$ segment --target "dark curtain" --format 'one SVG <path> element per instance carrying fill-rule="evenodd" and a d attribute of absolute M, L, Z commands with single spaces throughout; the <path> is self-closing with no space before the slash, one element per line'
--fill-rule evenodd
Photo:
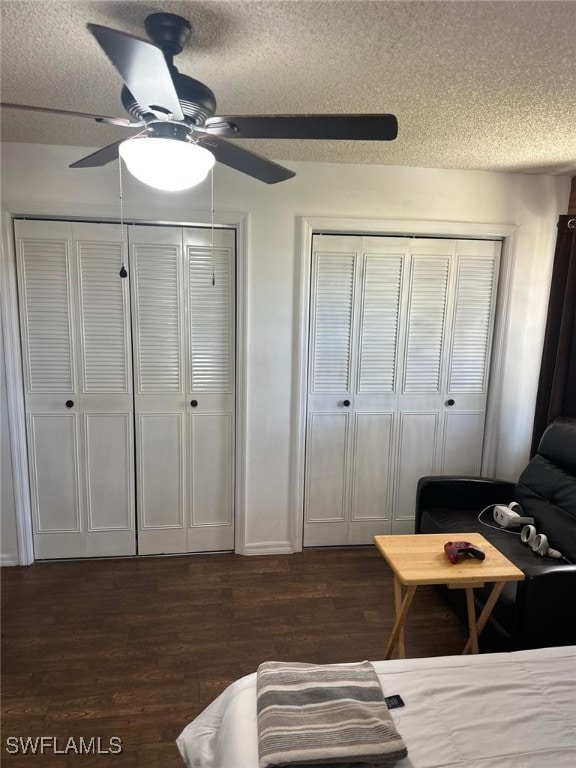
<path fill-rule="evenodd" d="M 576 416 L 576 215 L 562 215 L 558 222 L 558 234 L 555 253 L 548 311 L 535 415 L 532 444 L 532 456 L 536 452 L 539 441 L 546 427 L 558 416 Z"/>

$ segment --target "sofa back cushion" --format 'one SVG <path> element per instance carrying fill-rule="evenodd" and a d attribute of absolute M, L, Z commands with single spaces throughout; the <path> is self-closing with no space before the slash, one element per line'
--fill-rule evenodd
<path fill-rule="evenodd" d="M 576 562 L 576 419 L 559 419 L 549 426 L 541 439 L 537 454 L 530 462 L 520 476 L 516 489 L 515 498 L 522 507 L 524 514 L 534 518 L 537 531 L 548 536 L 550 546 L 561 551 L 572 562 Z"/>

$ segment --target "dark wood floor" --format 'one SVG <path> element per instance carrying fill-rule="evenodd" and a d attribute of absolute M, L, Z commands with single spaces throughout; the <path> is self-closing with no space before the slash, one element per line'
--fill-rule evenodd
<path fill-rule="evenodd" d="M 35 768 L 114 765 L 129 768 L 183 768 L 174 740 L 181 730 L 233 680 L 254 671 L 265 659 L 329 663 L 382 658 L 394 618 L 392 575 L 374 547 L 308 550 L 296 555 L 245 557 L 230 554 L 69 562 L 37 563 L 27 568 L 2 569 L 2 765 Z M 406 642 L 409 657 L 460 653 L 466 633 L 432 588 L 419 588 L 409 617 Z M 57 736 L 61 748 L 69 737 L 101 737 L 103 749 L 112 735 L 123 739 L 121 755 L 8 755 L 5 750 L 7 736 Z"/>

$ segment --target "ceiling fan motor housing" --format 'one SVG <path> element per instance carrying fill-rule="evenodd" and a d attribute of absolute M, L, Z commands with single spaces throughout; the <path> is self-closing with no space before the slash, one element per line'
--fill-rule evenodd
<path fill-rule="evenodd" d="M 182 17 L 170 13 L 160 12 L 149 15 L 145 20 L 144 25 L 149 38 L 162 50 L 167 57 L 171 57 L 180 53 L 190 38 L 192 33 L 192 28 L 190 23 Z"/>
<path fill-rule="evenodd" d="M 203 126 L 207 118 L 215 114 L 216 108 L 216 99 L 212 90 L 199 81 L 180 73 L 173 63 L 173 56 L 178 55 L 189 40 L 192 34 L 192 27 L 186 19 L 175 14 L 159 12 L 148 16 L 145 20 L 146 31 L 151 41 L 161 49 L 165 56 L 186 123 L 190 125 Z M 121 94 L 122 105 L 137 121 L 151 115 L 146 105 L 140 105 L 125 85 Z"/>
<path fill-rule="evenodd" d="M 191 77 L 181 74 L 173 65 L 170 70 L 176 91 L 185 119 L 188 124 L 200 126 L 204 124 L 207 118 L 215 114 L 216 110 L 216 101 L 214 93 L 207 86 Z M 151 114 L 148 108 L 139 104 L 127 87 L 123 86 L 121 93 L 121 100 L 124 107 L 129 114 L 138 121 L 143 119 Z"/>

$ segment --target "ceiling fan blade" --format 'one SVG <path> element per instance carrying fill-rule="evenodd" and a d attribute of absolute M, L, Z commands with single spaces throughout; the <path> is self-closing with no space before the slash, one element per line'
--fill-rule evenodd
<path fill-rule="evenodd" d="M 78 117 L 91 119 L 97 122 L 129 127 L 136 127 L 144 123 L 135 123 L 126 118 L 111 117 L 96 114 L 79 112 L 59 109 L 17 104 L 13 103 L 0 103 L 0 108 L 16 109 L 62 115 L 74 117 Z"/>
<path fill-rule="evenodd" d="M 119 155 L 119 145 L 125 140 L 122 140 L 106 146 L 70 165 L 69 167 L 72 168 L 99 167 L 118 159 Z"/>
<path fill-rule="evenodd" d="M 87 24 L 88 28 L 122 77 L 126 85 L 134 97 L 142 107 L 148 107 L 168 111 L 176 120 L 183 120 L 184 117 L 166 60 L 160 48 L 147 41 L 125 33 L 95 24 Z"/>
<path fill-rule="evenodd" d="M 295 172 L 259 155 L 218 137 L 212 136 L 204 136 L 199 138 L 199 143 L 210 151 L 215 157 L 218 162 L 244 173 L 268 184 L 273 184 L 286 180 L 295 176 Z"/>
<path fill-rule="evenodd" d="M 207 119 L 204 129 L 210 134 L 232 138 L 305 139 L 338 140 L 360 140 L 381 141 L 393 140 L 397 137 L 398 129 L 397 117 L 390 114 L 362 114 L 348 115 L 326 114 L 320 115 L 215 116 Z"/>

